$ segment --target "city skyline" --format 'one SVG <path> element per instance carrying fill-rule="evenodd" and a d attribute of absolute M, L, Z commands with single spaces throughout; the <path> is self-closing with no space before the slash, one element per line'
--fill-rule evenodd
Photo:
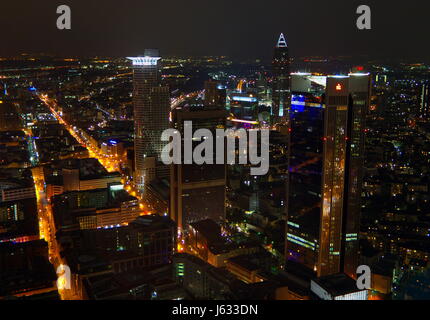
<path fill-rule="evenodd" d="M 266 309 L 264 300 L 430 300 L 430 62 L 426 62 L 425 26 L 418 32 L 415 25 L 426 7 L 417 10 L 415 2 L 387 7 L 374 0 L 364 5 L 358 1 L 325 3 L 318 1 L 217 2 L 159 3 L 127 0 L 120 6 L 110 0 L 77 4 L 69 0 L 55 11 L 57 4 L 50 0 L 38 5 L 31 3 L 13 21 L 18 25 L 5 34 L 6 49 L 0 49 L 0 300 L 169 300 L 172 314 L 190 315 L 189 310 L 206 317 L 211 312 L 227 316 L 225 307 L 189 309 L 175 300 L 258 300 Z M 398 20 L 394 29 L 391 19 L 414 13 L 405 19 L 405 30 Z M 247 304 L 240 314 L 262 314 Z M 21 1 L 5 3 L 4 12 L 15 9 Z M 357 6 L 367 12 L 364 20 L 357 20 Z M 28 27 L 39 13 L 44 18 L 33 28 Z M 40 56 L 39 47 L 56 54 Z M 29 54 L 15 53 L 28 47 Z M 0 22 L 11 24 L 7 15 Z"/>

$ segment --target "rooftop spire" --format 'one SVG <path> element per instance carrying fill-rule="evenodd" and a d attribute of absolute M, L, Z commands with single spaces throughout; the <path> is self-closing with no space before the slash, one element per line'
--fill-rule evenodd
<path fill-rule="evenodd" d="M 287 43 L 283 34 L 284 33 L 281 33 L 277 44 L 276 47 L 280 48 L 281 47 L 287 47 Z"/>

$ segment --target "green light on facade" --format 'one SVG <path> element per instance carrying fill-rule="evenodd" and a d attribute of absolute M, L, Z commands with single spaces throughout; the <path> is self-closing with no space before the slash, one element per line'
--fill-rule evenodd
<path fill-rule="evenodd" d="M 184 264 L 182 263 L 178 263 L 177 266 L 177 276 L 179 277 L 183 277 L 184 275 Z"/>

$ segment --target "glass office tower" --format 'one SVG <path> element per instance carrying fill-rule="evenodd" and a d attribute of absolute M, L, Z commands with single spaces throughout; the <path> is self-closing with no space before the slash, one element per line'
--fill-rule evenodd
<path fill-rule="evenodd" d="M 293 102 L 291 115 L 289 185 L 286 252 L 287 260 L 297 262 L 307 268 L 317 272 L 321 276 L 342 272 L 354 277 L 358 261 L 358 241 L 364 145 L 364 124 L 366 111 L 369 105 L 369 96 L 370 78 L 368 74 L 351 74 L 347 76 L 327 76 L 324 105 L 305 104 L 296 109 Z"/>

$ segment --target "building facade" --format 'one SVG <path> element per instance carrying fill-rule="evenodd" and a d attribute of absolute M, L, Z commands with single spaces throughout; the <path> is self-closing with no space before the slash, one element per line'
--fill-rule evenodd
<path fill-rule="evenodd" d="M 225 218 L 225 206 L 226 164 L 204 164 L 200 165 L 194 164 L 185 164 L 183 160 L 181 164 L 171 164 L 170 183 L 171 190 L 170 195 L 171 199 L 170 204 L 170 215 L 172 219 L 177 222 L 179 230 L 183 231 L 188 228 L 189 223 L 209 218 L 215 221 L 220 221 Z M 192 121 L 192 127 L 193 131 L 204 128 L 211 130 L 214 134 L 216 128 L 225 128 L 226 116 L 226 111 L 221 107 L 205 107 L 201 108 L 178 108 L 172 111 L 172 126 L 181 133 L 182 140 L 184 137 L 184 121 Z"/>
<path fill-rule="evenodd" d="M 134 179 L 137 187 L 143 191 L 145 181 L 150 182 L 155 178 L 157 167 L 161 158 L 161 152 L 164 145 L 161 140 L 161 135 L 163 131 L 169 127 L 170 95 L 169 88 L 161 85 L 161 67 L 160 63 L 161 57 L 158 56 L 158 50 L 146 49 L 144 57 L 129 57 L 133 65 L 133 101 L 134 109 L 135 173 Z"/>
<path fill-rule="evenodd" d="M 327 77 L 324 105 L 305 105 L 298 111 L 291 114 L 290 154 L 286 254 L 287 259 L 299 263 L 322 276 L 344 272 L 354 278 L 358 261 L 358 240 L 361 203 L 361 194 L 364 148 L 364 123 L 369 104 L 370 76 L 364 73 L 345 76 L 331 76 Z"/>
<path fill-rule="evenodd" d="M 273 75 L 272 86 L 272 112 L 273 122 L 277 123 L 280 122 L 284 122 L 288 119 L 288 115 L 290 102 L 290 83 L 291 79 L 290 72 L 290 65 L 289 50 L 284 35 L 281 33 L 275 49 L 272 64 L 272 71 Z"/>

